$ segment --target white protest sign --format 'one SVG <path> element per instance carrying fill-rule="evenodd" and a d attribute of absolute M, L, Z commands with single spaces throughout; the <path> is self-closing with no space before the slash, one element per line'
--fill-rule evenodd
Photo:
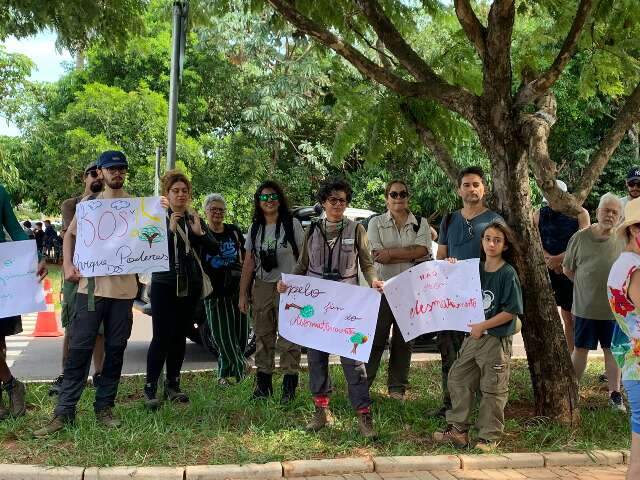
<path fill-rule="evenodd" d="M 287 291 L 280 295 L 279 316 L 279 334 L 291 342 L 325 352 L 365 362 L 369 359 L 376 326 L 381 295 L 374 289 L 305 276 L 282 274 L 282 280 L 288 286 Z"/>
<path fill-rule="evenodd" d="M 37 270 L 38 258 L 35 240 L 20 241 L 0 243 L 0 323 L 2 318 L 22 314 L 42 311 L 46 310 L 44 290 L 36 275 Z"/>
<path fill-rule="evenodd" d="M 470 331 L 468 324 L 484 321 L 484 312 L 479 273 L 479 259 L 457 261 L 454 265 L 446 261 L 430 261 L 419 264 L 385 282 L 384 293 L 406 342 L 426 333 L 445 330 Z"/>
<path fill-rule="evenodd" d="M 169 263 L 166 218 L 166 210 L 160 206 L 159 197 L 100 199 L 81 202 L 76 206 L 77 234 L 73 263 L 84 277 L 89 277 L 139 273 L 149 273 L 169 270 Z"/>

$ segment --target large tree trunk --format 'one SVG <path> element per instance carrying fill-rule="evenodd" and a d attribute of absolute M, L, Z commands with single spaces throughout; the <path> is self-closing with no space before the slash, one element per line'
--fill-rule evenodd
<path fill-rule="evenodd" d="M 496 207 L 518 236 L 519 242 L 515 265 L 522 284 L 524 304 L 523 335 L 534 393 L 536 415 L 550 417 L 565 423 L 574 423 L 578 418 L 578 392 L 577 383 L 554 298 L 543 254 L 539 233 L 533 222 L 527 153 L 517 134 L 517 122 L 509 121 L 506 127 L 480 133 L 481 140 L 491 159 L 492 167 L 493 196 Z"/>

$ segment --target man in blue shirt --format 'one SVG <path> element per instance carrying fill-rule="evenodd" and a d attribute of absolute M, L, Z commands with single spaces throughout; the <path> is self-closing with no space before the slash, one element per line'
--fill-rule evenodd
<path fill-rule="evenodd" d="M 492 211 L 485 206 L 483 200 L 485 192 L 484 172 L 480 166 L 473 166 L 463 169 L 458 176 L 458 193 L 463 202 L 463 208 L 444 216 L 440 226 L 437 255 L 437 259 L 453 258 L 463 260 L 480 257 L 481 239 L 482 232 L 488 224 L 497 219 L 501 219 L 500 215 Z M 447 379 L 449 371 L 458 354 L 466 333 L 458 331 L 440 331 L 438 335 L 438 345 L 442 360 L 442 372 L 443 406 L 434 412 L 432 416 L 445 417 L 446 411 L 451 408 L 451 398 L 448 390 Z"/>

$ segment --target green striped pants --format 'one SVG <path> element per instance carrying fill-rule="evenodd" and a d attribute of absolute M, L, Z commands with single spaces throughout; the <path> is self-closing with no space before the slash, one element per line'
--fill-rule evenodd
<path fill-rule="evenodd" d="M 241 313 L 238 306 L 238 295 L 223 297 L 208 296 L 204 301 L 207 319 L 213 342 L 219 353 L 218 362 L 218 374 L 220 378 L 230 378 L 235 377 L 238 381 L 245 377 L 245 366 L 244 351 L 247 344 L 249 332 L 249 323 L 248 316 Z"/>

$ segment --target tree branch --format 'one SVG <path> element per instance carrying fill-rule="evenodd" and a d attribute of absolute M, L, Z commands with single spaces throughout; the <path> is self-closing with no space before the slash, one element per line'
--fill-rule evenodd
<path fill-rule="evenodd" d="M 486 40 L 486 51 L 484 61 L 484 74 L 483 78 L 484 94 L 490 104 L 501 105 L 503 109 L 511 105 L 511 84 L 512 80 L 511 49 L 513 29 L 515 17 L 515 0 L 494 0 L 489 12 Z"/>
<path fill-rule="evenodd" d="M 471 6 L 469 0 L 454 0 L 456 14 L 461 25 L 467 37 L 472 43 L 476 51 L 481 59 L 484 59 L 486 51 L 486 35 L 487 31 L 485 27 L 481 24 Z"/>
<path fill-rule="evenodd" d="M 583 175 L 578 183 L 577 187 L 574 194 L 580 202 L 584 201 L 604 169 L 607 163 L 632 125 L 640 121 L 640 83 L 638 83 L 626 102 L 613 125 L 607 133 L 595 153 L 592 157 L 590 163 L 585 169 Z"/>
<path fill-rule="evenodd" d="M 413 125 L 418 135 L 423 143 L 429 150 L 440 167 L 453 184 L 457 186 L 457 178 L 459 170 L 447 147 L 441 142 L 438 139 L 432 130 L 426 125 L 419 120 L 411 110 L 410 106 L 405 102 L 400 105 L 400 109 L 407 121 Z"/>
<path fill-rule="evenodd" d="M 578 41 L 587 19 L 592 9 L 592 0 L 581 0 L 579 5 L 571 27 L 560 50 L 553 63 L 546 72 L 536 79 L 523 86 L 516 96 L 515 107 L 521 107 L 529 103 L 538 96 L 550 88 L 558 79 L 575 53 Z"/>

